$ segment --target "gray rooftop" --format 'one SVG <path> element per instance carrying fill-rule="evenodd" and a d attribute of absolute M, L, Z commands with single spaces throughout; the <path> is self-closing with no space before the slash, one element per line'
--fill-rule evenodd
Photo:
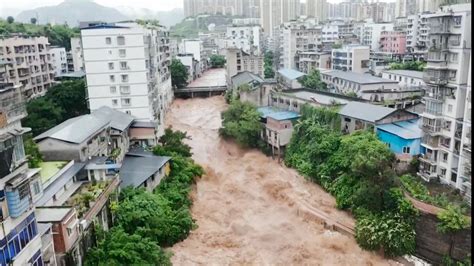
<path fill-rule="evenodd" d="M 79 144 L 85 141 L 90 137 L 94 135 L 109 124 L 109 119 L 105 117 L 98 117 L 90 115 L 83 115 L 73 118 L 69 119 L 45 132 L 39 135 L 34 138 L 35 141 L 40 141 L 47 138 L 51 138 L 67 142 Z"/>
<path fill-rule="evenodd" d="M 292 80 L 294 80 L 306 75 L 305 73 L 292 69 L 286 68 L 288 69 L 282 69 L 278 70 L 278 73 L 287 79 Z"/>
<path fill-rule="evenodd" d="M 47 207 L 43 208 L 36 208 L 35 210 L 35 214 L 37 221 L 37 222 L 41 223 L 48 222 L 58 222 L 62 221 L 72 208 L 73 207 Z"/>
<path fill-rule="evenodd" d="M 323 104 L 324 105 L 330 105 L 334 103 L 339 104 L 346 104 L 350 101 L 349 100 L 337 97 L 338 96 L 330 96 L 322 94 L 316 92 L 312 92 L 299 90 L 297 91 L 285 91 L 286 94 L 294 95 L 295 97 L 306 101 Z"/>
<path fill-rule="evenodd" d="M 134 117 L 125 113 L 106 106 L 103 106 L 98 109 L 92 112 L 91 116 L 92 115 L 102 119 L 109 119 L 110 121 L 110 127 L 114 129 L 118 130 L 122 132 L 129 128 L 132 123 L 133 123 L 134 119 Z"/>
<path fill-rule="evenodd" d="M 383 118 L 398 110 L 397 109 L 380 106 L 366 103 L 358 102 L 350 102 L 344 106 L 339 112 L 340 116 L 341 115 L 358 119 L 374 123 L 379 120 Z"/>
<path fill-rule="evenodd" d="M 261 83 L 265 81 L 260 77 L 259 76 L 247 71 L 243 71 L 245 72 L 238 73 L 232 77 L 231 76 L 232 84 L 237 87 L 244 84 L 248 84 L 254 81 Z"/>
<path fill-rule="evenodd" d="M 387 73 L 399 75 L 411 77 L 421 79 L 423 78 L 423 73 L 422 71 L 404 70 L 384 70 L 383 73 Z"/>
<path fill-rule="evenodd" d="M 156 156 L 148 152 L 144 151 L 134 150 L 133 152 L 127 153 L 125 157 L 119 174 L 122 181 L 120 186 L 123 188 L 130 186 L 135 188 L 140 186 L 151 176 L 157 172 L 166 164 L 172 157 Z"/>
<path fill-rule="evenodd" d="M 376 77 L 369 74 L 364 74 L 353 72 L 348 71 L 332 70 L 333 71 L 328 71 L 320 73 L 323 75 L 329 75 L 333 77 L 331 78 L 338 78 L 346 80 L 360 84 L 368 84 L 389 83 L 393 83 L 398 84 L 398 81 L 397 81 Z"/>

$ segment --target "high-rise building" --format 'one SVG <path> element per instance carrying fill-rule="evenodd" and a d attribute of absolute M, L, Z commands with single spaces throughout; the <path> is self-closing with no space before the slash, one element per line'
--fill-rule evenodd
<path fill-rule="evenodd" d="M 15 36 L 10 38 L 0 39 L 0 58 L 12 63 L 6 66 L 7 75 L 9 82 L 22 85 L 22 91 L 26 100 L 45 94 L 48 88 L 52 86 L 54 81 L 54 68 L 49 50 L 49 46 L 48 38 L 44 37 L 31 37 Z"/>
<path fill-rule="evenodd" d="M 51 47 L 50 49 L 51 61 L 52 63 L 54 68 L 55 76 L 59 76 L 68 72 L 67 59 L 66 49 L 63 47 Z"/>
<path fill-rule="evenodd" d="M 81 36 L 87 83 L 88 101 L 90 110 L 95 111 L 104 105 L 132 115 L 138 120 L 145 121 L 151 121 L 155 123 L 158 137 L 163 130 L 164 115 L 173 97 L 169 67 L 170 62 L 169 39 L 169 33 L 161 27 L 144 26 L 132 23 L 120 23 L 94 26 L 81 29 Z"/>
<path fill-rule="evenodd" d="M 327 18 L 327 13 L 328 9 L 326 0 L 306 0 L 306 15 L 309 17 L 314 17 L 318 19 L 320 21 L 325 21 Z"/>
<path fill-rule="evenodd" d="M 469 3 L 459 5 L 445 6 L 437 12 L 426 16 L 429 27 L 428 41 L 427 65 L 424 71 L 423 76 L 426 86 L 425 109 L 422 115 L 422 125 L 425 135 L 422 140 L 423 154 L 420 167 L 419 175 L 426 180 L 438 179 L 442 182 L 462 190 L 467 190 L 466 186 L 470 187 L 471 179 L 470 172 L 464 171 L 465 160 L 470 153 L 470 117 L 465 117 L 468 110 L 466 103 L 470 103 L 470 84 L 471 32 L 471 8 Z"/>
<path fill-rule="evenodd" d="M 72 38 L 71 39 L 71 49 L 70 54 L 72 59 L 73 67 L 72 66 L 73 71 L 84 71 L 84 60 L 82 52 L 82 45 L 80 37 L 74 37 Z"/>
<path fill-rule="evenodd" d="M 183 0 L 183 4 L 184 12 L 185 17 L 193 16 L 201 14 L 221 14 L 237 16 L 252 17 L 258 17 L 259 7 L 259 0 Z"/>
<path fill-rule="evenodd" d="M 417 14 L 419 6 L 417 4 L 419 0 L 396 0 L 395 5 L 395 18 L 400 17 L 406 17 L 408 16 Z"/>
<path fill-rule="evenodd" d="M 322 26 L 309 26 L 296 22 L 290 22 L 280 26 L 279 41 L 279 49 L 278 53 L 279 57 L 279 68 L 299 69 L 298 65 L 299 61 L 298 56 L 300 52 L 316 51 L 322 48 Z"/>
<path fill-rule="evenodd" d="M 264 30 L 264 34 L 268 36 L 273 36 L 275 27 L 277 27 L 281 24 L 288 21 L 296 19 L 299 17 L 299 0 L 260 0 L 260 15 L 262 26 Z"/>
<path fill-rule="evenodd" d="M 35 198 L 41 195 L 39 169 L 29 169 L 27 159 L 24 148 L 22 135 L 30 130 L 21 126 L 21 119 L 26 117 L 25 101 L 19 83 L 6 82 L 9 71 L 4 63 L 0 63 L 0 133 L 1 137 L 0 144 L 0 206 L 1 210 L 0 219 L 0 265 L 43 265 L 42 244 L 41 234 L 36 219 L 33 202 Z"/>

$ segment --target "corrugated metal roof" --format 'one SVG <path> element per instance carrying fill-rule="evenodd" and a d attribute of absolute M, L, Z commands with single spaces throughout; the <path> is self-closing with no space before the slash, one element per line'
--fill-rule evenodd
<path fill-rule="evenodd" d="M 232 82 L 233 85 L 237 87 L 244 84 L 248 84 L 252 82 L 253 81 L 255 81 L 259 83 L 262 83 L 264 80 L 260 77 L 259 76 L 247 71 L 245 71 L 235 75 L 231 78 Z"/>
<path fill-rule="evenodd" d="M 269 106 L 264 106 L 266 107 L 260 107 L 256 110 L 261 114 L 262 119 L 263 118 L 271 117 L 270 118 L 280 121 L 283 120 L 295 119 L 301 117 L 298 113 L 290 111 L 282 110 L 278 108 Z"/>
<path fill-rule="evenodd" d="M 422 137 L 423 136 L 423 132 L 419 126 L 418 125 L 417 120 L 413 121 L 409 121 L 397 122 L 388 124 L 378 125 L 377 128 L 381 130 L 385 131 L 400 137 L 404 139 L 417 139 Z"/>
<path fill-rule="evenodd" d="M 83 142 L 103 128 L 109 124 L 109 119 L 104 117 L 100 117 L 89 115 L 84 115 L 69 119 L 47 131 L 41 134 L 34 138 L 37 142 L 46 138 L 51 138 L 78 144 Z"/>
<path fill-rule="evenodd" d="M 130 186 L 135 188 L 141 185 L 151 176 L 157 172 L 163 167 L 163 165 L 171 159 L 171 157 L 157 156 L 132 156 L 126 155 L 123 161 L 123 163 L 119 174 L 122 181 L 120 186 L 123 188 Z"/>
<path fill-rule="evenodd" d="M 385 79 L 370 75 L 371 74 L 363 74 L 349 71 L 331 70 L 333 71 L 329 71 L 321 72 L 321 74 L 329 75 L 333 78 L 338 78 L 350 81 L 355 83 L 362 84 L 367 84 L 388 83 L 394 83 L 398 84 L 398 81 L 391 80 L 389 79 Z"/>
<path fill-rule="evenodd" d="M 416 78 L 421 79 L 423 78 L 423 73 L 422 71 L 404 70 L 385 70 L 381 72 L 384 73 L 386 73 L 400 75 Z"/>
<path fill-rule="evenodd" d="M 358 119 L 374 123 L 379 120 L 396 111 L 397 109 L 390 108 L 376 105 L 359 102 L 348 102 L 339 112 L 340 116 L 341 115 Z"/>
<path fill-rule="evenodd" d="M 292 69 L 285 68 L 287 69 L 282 69 L 278 70 L 278 73 L 287 79 L 292 80 L 294 80 L 306 75 L 305 73 Z"/>
<path fill-rule="evenodd" d="M 91 115 L 101 118 L 109 119 L 111 128 L 124 132 L 133 122 L 134 120 L 134 117 L 125 113 L 106 106 L 103 106 L 98 109 L 94 111 L 93 111 Z"/>

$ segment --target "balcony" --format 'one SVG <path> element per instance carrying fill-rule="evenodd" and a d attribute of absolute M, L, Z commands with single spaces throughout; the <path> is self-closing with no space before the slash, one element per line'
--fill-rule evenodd
<path fill-rule="evenodd" d="M 437 159 L 435 153 L 425 153 L 420 156 L 420 160 L 427 163 L 431 165 L 436 165 L 437 161 Z"/>
<path fill-rule="evenodd" d="M 434 134 L 435 133 L 439 133 L 441 132 L 441 128 L 442 128 L 440 124 L 438 125 L 427 124 L 423 123 L 422 125 L 422 129 L 428 133 Z"/>
<path fill-rule="evenodd" d="M 429 26 L 430 30 L 430 34 L 451 34 L 451 30 L 450 29 L 449 23 L 439 23 L 433 24 L 432 22 Z"/>
<path fill-rule="evenodd" d="M 423 146 L 428 146 L 432 149 L 435 149 L 439 147 L 439 138 L 437 137 L 433 137 L 428 135 L 424 135 L 426 136 L 423 136 L 421 141 Z"/>
<path fill-rule="evenodd" d="M 446 85 L 448 82 L 448 73 L 445 71 L 426 70 L 426 71 L 423 72 L 423 80 L 426 84 L 427 83 L 438 85 Z"/>

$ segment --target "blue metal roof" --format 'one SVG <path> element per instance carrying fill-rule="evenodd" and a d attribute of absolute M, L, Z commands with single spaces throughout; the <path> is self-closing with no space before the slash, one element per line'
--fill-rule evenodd
<path fill-rule="evenodd" d="M 257 110 L 260 114 L 262 118 L 265 118 L 269 117 L 271 118 L 279 121 L 283 120 L 287 120 L 299 118 L 300 116 L 298 113 L 290 111 L 282 110 L 278 108 L 270 106 L 267 106 L 263 107 L 259 107 Z"/>
<path fill-rule="evenodd" d="M 421 138 L 423 135 L 422 131 L 418 124 L 418 120 L 409 120 L 411 121 L 396 122 L 388 124 L 378 125 L 377 128 L 378 129 L 385 131 L 400 137 L 404 139 L 414 139 Z"/>
<path fill-rule="evenodd" d="M 305 73 L 292 69 L 281 69 L 277 71 L 279 72 L 278 73 L 288 79 L 293 80 L 294 80 L 306 75 Z"/>

